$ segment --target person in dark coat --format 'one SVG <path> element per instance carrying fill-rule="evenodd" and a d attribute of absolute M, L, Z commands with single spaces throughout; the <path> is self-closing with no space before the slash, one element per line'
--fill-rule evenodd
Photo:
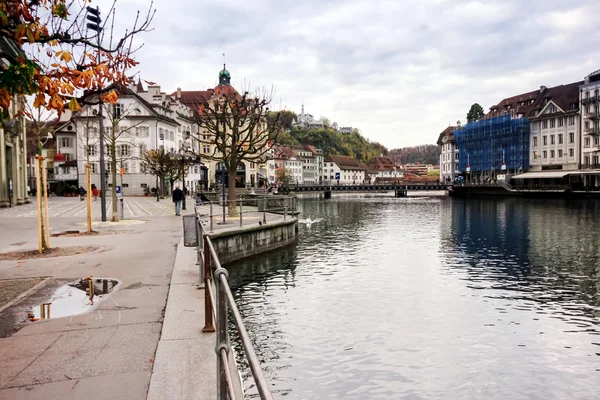
<path fill-rule="evenodd" d="M 83 201 L 86 195 L 86 190 L 82 187 L 84 186 L 80 186 L 79 190 L 80 200 Z"/>
<path fill-rule="evenodd" d="M 178 216 L 180 215 L 181 207 L 184 196 L 183 192 L 177 185 L 174 191 L 173 189 L 172 197 L 173 201 L 175 204 L 175 215 Z"/>

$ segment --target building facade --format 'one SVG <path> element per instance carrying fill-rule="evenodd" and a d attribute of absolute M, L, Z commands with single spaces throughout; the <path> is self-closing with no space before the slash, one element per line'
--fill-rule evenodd
<path fill-rule="evenodd" d="M 582 120 L 582 146 L 581 150 L 582 154 L 581 163 L 583 169 L 600 169 L 600 69 L 586 76 L 584 80 L 579 87 L 579 97 Z"/>
<path fill-rule="evenodd" d="M 0 125 L 0 207 L 6 207 L 30 203 L 27 187 L 27 156 L 26 125 L 24 116 L 17 116 L 24 105 L 25 98 L 15 96 L 12 100 L 9 111 L 10 117 Z M 5 68 L 9 66 L 9 60 L 17 58 L 22 51 L 14 41 L 0 36 L 0 68 Z"/>
<path fill-rule="evenodd" d="M 450 126 L 440 133 L 437 143 L 440 148 L 440 181 L 448 183 L 453 182 L 460 173 L 459 167 L 459 151 L 454 136 L 454 131 L 460 128 L 460 120 L 458 126 Z"/>
<path fill-rule="evenodd" d="M 366 178 L 367 167 L 361 162 L 349 156 L 333 155 L 329 155 L 325 157 L 324 164 L 324 179 L 323 183 L 328 184 L 353 184 L 364 183 L 367 177 Z"/>
<path fill-rule="evenodd" d="M 530 171 L 555 170 L 577 170 L 581 161 L 580 154 L 581 144 L 579 102 L 579 87 L 583 82 L 575 83 L 549 88 L 542 86 L 539 94 L 529 115 L 530 125 Z"/>

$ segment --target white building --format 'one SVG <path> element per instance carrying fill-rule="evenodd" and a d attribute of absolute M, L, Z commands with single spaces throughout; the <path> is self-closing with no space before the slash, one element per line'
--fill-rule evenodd
<path fill-rule="evenodd" d="M 583 82 L 574 83 L 550 88 L 542 86 L 538 97 L 529 115 L 530 125 L 530 171 L 554 170 L 558 169 L 565 170 L 575 170 L 579 169 L 580 159 L 581 138 L 580 131 L 579 96 L 579 87 Z M 587 150 L 590 146 L 589 138 L 584 138 L 588 143 L 584 146 Z"/>
<path fill-rule="evenodd" d="M 324 164 L 324 184 L 356 184 L 365 182 L 367 167 L 361 162 L 349 156 L 333 155 L 329 155 L 325 157 Z"/>
<path fill-rule="evenodd" d="M 127 87 L 116 87 L 119 97 L 117 103 L 113 105 L 105 104 L 103 111 L 103 128 L 108 137 L 114 128 L 116 138 L 115 155 L 118 170 L 117 185 L 121 186 L 124 194 L 142 195 L 157 186 L 156 176 L 141 172 L 140 157 L 146 150 L 163 148 L 167 151 L 176 152 L 188 141 L 185 134 L 192 127 L 183 124 L 175 118 L 176 113 L 164 104 L 151 103 L 144 99 L 157 93 L 156 87 L 150 87 L 146 93 L 140 84 Z M 57 152 L 55 159 L 55 180 L 72 181 L 74 176 L 80 186 L 85 185 L 85 165 L 89 162 L 91 166 L 92 185 L 100 187 L 100 144 L 99 123 L 99 106 L 84 106 L 81 111 L 71 116 L 63 113 L 64 124 L 56 130 Z M 107 188 L 113 187 L 110 172 L 112 155 L 109 141 L 105 139 L 105 160 Z M 164 192 L 169 190 L 170 182 L 165 182 Z M 64 163 L 60 156 L 64 156 Z"/>
<path fill-rule="evenodd" d="M 381 155 L 373 158 L 367 163 L 368 172 L 368 176 L 367 180 L 371 183 L 391 181 L 397 180 L 403 177 L 404 173 L 390 157 Z"/>
<path fill-rule="evenodd" d="M 312 114 L 306 114 L 304 108 L 304 104 L 302 104 L 301 113 L 297 115 L 296 121 L 291 126 L 298 127 L 302 127 L 310 129 L 317 129 L 326 127 L 325 122 L 320 119 L 319 120 L 315 120 Z"/>
<path fill-rule="evenodd" d="M 582 168 L 591 169 L 600 169 L 600 69 L 588 75 L 579 87 L 580 91 L 580 102 L 582 121 Z"/>
<path fill-rule="evenodd" d="M 460 173 L 458 165 L 459 161 L 459 150 L 454 139 L 454 131 L 460 129 L 460 122 L 459 120 L 457 126 L 450 126 L 440 133 L 437 143 L 440 148 L 440 182 L 453 182 Z"/>

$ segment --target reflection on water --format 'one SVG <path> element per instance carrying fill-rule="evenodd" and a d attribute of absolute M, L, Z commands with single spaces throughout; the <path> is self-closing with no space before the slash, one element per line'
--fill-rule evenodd
<path fill-rule="evenodd" d="M 46 319 L 57 318 L 81 314 L 95 309 L 116 286 L 118 282 L 117 280 L 105 278 L 87 278 L 78 280 L 57 288 L 47 301 L 37 306 L 34 306 L 28 313 L 28 319 L 32 321 L 36 321 L 40 319 Z"/>
<path fill-rule="evenodd" d="M 496 199 L 473 200 L 336 196 L 332 200 L 306 199 L 299 201 L 303 219 L 322 219 L 317 223 L 300 225 L 298 245 L 229 267 L 237 303 L 277 397 L 296 399 L 334 398 L 355 399 L 409 398 L 414 399 L 586 399 L 597 398 L 597 384 L 600 380 L 600 299 L 599 264 L 600 206 L 588 201 L 571 202 L 554 200 Z M 247 365 L 241 362 L 249 394 L 255 393 Z"/>

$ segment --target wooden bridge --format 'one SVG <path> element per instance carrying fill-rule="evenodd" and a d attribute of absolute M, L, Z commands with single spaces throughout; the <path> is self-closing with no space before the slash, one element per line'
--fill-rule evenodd
<path fill-rule="evenodd" d="M 324 192 L 326 197 L 330 196 L 332 192 L 387 192 L 394 191 L 396 197 L 405 197 L 408 191 L 443 191 L 448 190 L 449 185 L 433 183 L 409 183 L 391 182 L 393 183 L 339 185 L 335 184 L 314 184 L 290 185 L 279 189 L 285 192 L 295 191 L 293 192 Z"/>

